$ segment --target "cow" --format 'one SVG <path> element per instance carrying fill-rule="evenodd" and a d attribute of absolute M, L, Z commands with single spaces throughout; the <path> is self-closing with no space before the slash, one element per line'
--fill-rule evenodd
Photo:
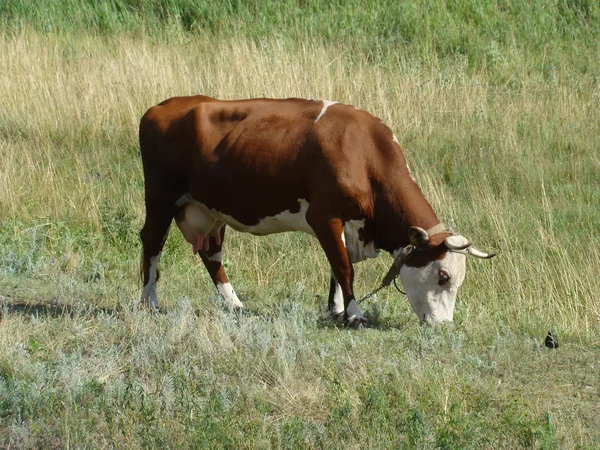
<path fill-rule="evenodd" d="M 158 308 L 156 285 L 161 252 L 173 219 L 194 252 L 198 253 L 223 301 L 231 308 L 244 308 L 224 271 L 222 247 L 227 226 L 238 231 L 261 235 L 290 231 L 302 231 L 317 238 L 331 267 L 328 309 L 332 317 L 342 317 L 349 326 L 361 327 L 368 322 L 355 300 L 353 263 L 377 257 L 382 249 L 394 257 L 391 276 L 399 275 L 412 309 L 423 323 L 452 322 L 457 291 L 464 279 L 467 255 L 483 258 L 494 256 L 475 249 L 465 238 L 446 227 L 438 218 L 413 177 L 398 141 L 391 129 L 368 112 L 342 103 L 294 98 L 223 101 L 200 95 L 170 98 L 151 108 L 142 116 L 139 129 L 140 148 L 144 172 L 146 218 L 140 234 L 142 245 L 142 302 L 154 309 Z"/>

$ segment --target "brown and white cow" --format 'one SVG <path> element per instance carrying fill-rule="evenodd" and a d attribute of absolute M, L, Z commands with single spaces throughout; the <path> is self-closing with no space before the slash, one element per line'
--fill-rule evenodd
<path fill-rule="evenodd" d="M 378 119 L 363 110 L 336 102 L 299 99 L 255 99 L 235 101 L 221 101 L 205 96 L 171 98 L 148 110 L 141 120 L 139 136 L 145 179 L 146 220 L 141 232 L 143 293 L 141 300 L 153 308 L 158 308 L 156 288 L 160 255 L 173 218 L 187 240 L 202 259 L 219 293 L 228 305 L 235 308 L 243 307 L 225 273 L 222 261 L 222 247 L 226 225 L 238 231 L 261 235 L 289 231 L 303 231 L 318 238 L 331 266 L 329 310 L 335 316 L 343 314 L 347 323 L 356 326 L 367 322 L 354 298 L 352 264 L 378 255 L 382 249 L 394 256 L 410 304 L 421 321 L 428 322 L 452 321 L 456 295 L 465 275 L 466 256 L 491 257 L 472 248 L 465 238 L 450 231 L 439 220 L 412 176 L 400 146 L 392 131 Z"/>

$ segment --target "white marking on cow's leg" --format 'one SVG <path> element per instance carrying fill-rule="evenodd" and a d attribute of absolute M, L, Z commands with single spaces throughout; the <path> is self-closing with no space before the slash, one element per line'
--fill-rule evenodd
<path fill-rule="evenodd" d="M 355 299 L 352 299 L 346 309 L 347 314 L 348 318 L 348 323 L 352 323 L 358 321 L 362 323 L 367 322 L 367 320 L 362 313 Z"/>
<path fill-rule="evenodd" d="M 161 252 L 155 256 L 150 258 L 150 262 L 149 277 L 148 283 L 144 287 L 142 293 L 141 299 L 143 303 L 147 304 L 150 308 L 154 309 L 158 309 L 158 303 L 156 290 L 157 272 L 159 260 L 160 260 Z"/>
<path fill-rule="evenodd" d="M 234 309 L 243 308 L 244 306 L 237 296 L 232 286 L 229 282 L 224 283 L 217 283 L 216 288 L 228 307 Z"/>
<path fill-rule="evenodd" d="M 336 317 L 344 313 L 344 299 L 342 290 L 341 285 L 336 281 L 332 271 L 331 278 L 335 284 L 335 289 L 333 297 L 333 309 L 328 312 L 332 317 Z"/>
<path fill-rule="evenodd" d="M 332 105 L 338 103 L 338 102 L 333 101 L 323 100 L 323 107 L 316 119 L 314 123 L 317 123 L 323 116 L 328 108 Z"/>
<path fill-rule="evenodd" d="M 230 282 L 219 282 L 215 280 L 215 285 L 218 292 L 222 298 L 226 306 L 232 309 L 243 308 L 243 303 L 239 299 L 236 294 Z M 221 251 L 220 251 L 208 257 L 209 262 L 214 262 L 222 264 L 222 259 L 223 255 Z"/>
<path fill-rule="evenodd" d="M 220 251 L 208 257 L 208 259 L 209 261 L 222 262 L 222 252 Z"/>
<path fill-rule="evenodd" d="M 363 323 L 369 322 L 362 313 L 355 299 L 352 299 L 345 310 L 348 318 L 348 324 L 353 324 L 354 322 Z M 342 307 L 340 311 L 344 311 L 344 298 L 340 283 L 336 283 L 336 290 L 334 298 L 337 311 L 338 305 L 338 291 L 341 298 Z M 342 230 L 341 237 L 342 242 L 346 245 L 346 226 L 344 226 Z M 352 262 L 352 256 L 349 250 L 349 256 Z M 347 224 L 350 222 L 356 222 L 354 221 L 350 221 L 345 223 Z M 361 221 L 363 225 L 365 223 Z"/>

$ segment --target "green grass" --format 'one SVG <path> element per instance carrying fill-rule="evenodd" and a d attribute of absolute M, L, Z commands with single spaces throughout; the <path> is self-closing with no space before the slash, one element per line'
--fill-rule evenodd
<path fill-rule="evenodd" d="M 550 78 L 565 64 L 578 73 L 597 72 L 597 51 L 600 34 L 600 4 L 591 0 L 527 0 L 497 1 L 457 0 L 447 1 L 423 0 L 408 2 L 353 0 L 329 2 L 318 0 L 288 0 L 259 2 L 247 0 L 229 0 L 221 2 L 182 0 L 119 0 L 110 2 L 85 0 L 45 0 L 42 5 L 26 0 L 5 0 L 0 6 L 0 22 L 7 30 L 20 30 L 32 27 L 39 31 L 70 35 L 75 32 L 103 35 L 123 32 L 154 39 L 170 38 L 177 40 L 186 35 L 209 35 L 224 38 L 240 37 L 259 43 L 273 39 L 298 42 L 309 41 L 338 46 L 358 61 L 393 64 L 399 56 L 414 55 L 428 66 L 434 60 L 445 62 L 464 58 L 471 70 L 488 70 L 496 76 L 491 79 L 501 83 L 510 82 L 513 69 L 531 64 L 536 72 Z"/>
<path fill-rule="evenodd" d="M 116 311 L 94 309 L 78 306 L 64 310 L 34 309 L 22 315 L 8 307 L 9 320 L 4 323 L 2 340 L 7 349 L 0 363 L 5 431 L 16 446 L 47 446 L 52 442 L 79 447 L 118 447 L 337 448 L 346 445 L 357 448 L 554 448 L 592 445 L 598 437 L 595 416 L 598 377 L 594 360 L 598 352 L 567 343 L 561 351 L 547 351 L 536 337 L 516 336 L 508 328 L 482 336 L 478 324 L 458 324 L 450 329 L 427 329 L 404 317 L 403 328 L 372 329 L 362 333 L 339 329 L 323 321 L 317 312 L 290 302 L 263 313 L 227 314 L 210 305 L 196 310 L 189 300 L 182 299 L 165 314 L 154 315 L 125 308 Z"/>
<path fill-rule="evenodd" d="M 193 2 L 47 2 L 42 7 L 21 1 L 0 2 L 0 291 L 0 447 L 401 448 L 596 448 L 599 444 L 600 279 L 596 263 L 600 258 L 600 114 L 598 50 L 599 8 L 595 2 L 358 2 L 231 2 L 218 6 Z M 371 111 L 396 132 L 416 177 L 441 219 L 474 241 L 479 248 L 500 254 L 492 261 L 469 261 L 466 281 L 460 291 L 453 327 L 420 327 L 405 298 L 388 289 L 364 305 L 373 328 L 357 333 L 324 319 L 329 270 L 317 242 L 305 235 L 287 234 L 259 238 L 228 231 L 224 248 L 228 273 L 247 310 L 242 316 L 221 310 L 206 272 L 175 228 L 163 253 L 158 294 L 165 311 L 156 315 L 136 308 L 140 293 L 138 232 L 143 221 L 143 183 L 136 132 L 143 111 L 169 96 L 197 93 L 224 98 L 299 96 L 343 101 Z M 376 287 L 391 261 L 386 256 L 356 266 L 356 291 L 361 295 Z M 558 332 L 561 346 L 556 352 L 542 346 L 548 329 Z"/>

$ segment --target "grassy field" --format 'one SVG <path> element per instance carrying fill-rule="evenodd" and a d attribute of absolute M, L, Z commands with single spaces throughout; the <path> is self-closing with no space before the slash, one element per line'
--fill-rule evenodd
<path fill-rule="evenodd" d="M 199 3 L 184 0 L 95 2 L 46 0 L 42 9 L 25 0 L 0 2 L 0 448 L 572 448 L 591 449 L 600 447 L 600 100 L 600 6 L 584 0 L 489 2 L 332 2 L 308 1 Z M 352 104 L 374 113 L 396 132 L 418 181 L 442 220 L 497 257 L 490 261 L 470 260 L 452 326 L 420 327 L 406 300 L 390 288 L 363 305 L 373 327 L 357 333 L 325 319 L 329 269 L 317 242 L 305 235 L 289 234 L 258 238 L 229 231 L 224 247 L 229 276 L 247 310 L 242 314 L 225 312 L 216 299 L 208 276 L 177 230 L 173 229 L 163 254 L 158 294 L 164 309 L 158 315 L 139 309 L 139 233 L 143 220 L 143 181 L 136 134 L 144 110 L 169 96 L 197 93 L 228 99 L 266 96 L 322 98 Z M 376 287 L 392 259 L 386 256 L 356 266 L 356 291 L 360 295 Z M 559 334 L 560 349 L 546 350 L 542 341 L 550 328 Z"/>

